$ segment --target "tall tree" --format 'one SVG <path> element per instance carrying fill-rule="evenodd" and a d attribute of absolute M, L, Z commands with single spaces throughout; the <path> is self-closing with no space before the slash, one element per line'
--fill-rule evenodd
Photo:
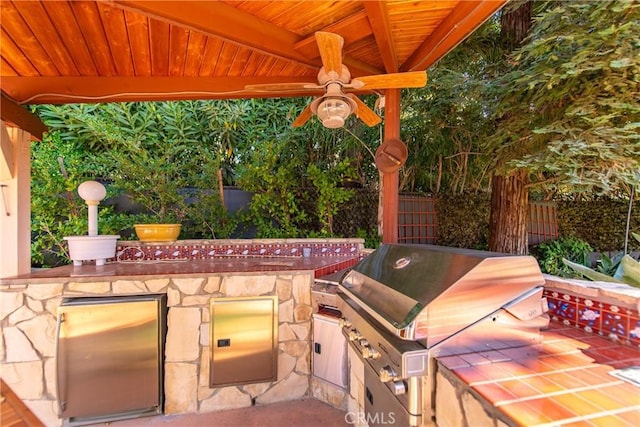
<path fill-rule="evenodd" d="M 526 254 L 528 250 L 527 239 L 527 218 L 529 195 L 527 186 L 529 182 L 529 174 L 525 169 L 509 170 L 504 170 L 502 166 L 503 158 L 498 160 L 491 182 L 491 209 L 489 227 L 489 250 L 500 252 L 518 254 Z M 501 15 L 501 35 L 506 51 L 510 52 L 516 47 L 520 45 L 529 32 L 531 24 L 533 0 L 528 0 L 514 7 L 507 7 Z"/>
<path fill-rule="evenodd" d="M 549 2 L 550 7 L 537 17 L 529 41 L 512 56 L 515 68 L 496 82 L 496 88 L 509 84 L 509 91 L 502 97 L 500 109 L 501 119 L 495 141 L 507 150 L 519 152 L 508 164 L 512 167 L 524 167 L 535 173 L 536 185 L 552 183 L 561 189 L 563 185 L 575 191 L 589 191 L 599 194 L 609 194 L 627 190 L 640 182 L 640 50 L 640 2 L 629 0 L 618 0 L 605 2 L 581 1 Z M 518 145 L 511 144 L 508 135 L 519 135 Z"/>
<path fill-rule="evenodd" d="M 525 42 L 508 57 L 510 69 L 494 82 L 491 88 L 497 102 L 495 136 L 487 143 L 497 161 L 493 183 L 490 249 L 503 252 L 526 253 L 526 201 L 531 187 L 552 184 L 575 191 L 590 191 L 601 194 L 630 189 L 640 181 L 640 90 L 640 43 L 637 36 L 640 32 L 640 3 L 630 0 L 599 2 L 574 0 L 535 3 L 541 6 Z M 506 22 L 504 32 L 512 25 Z M 509 34 L 505 40 L 514 40 Z"/>

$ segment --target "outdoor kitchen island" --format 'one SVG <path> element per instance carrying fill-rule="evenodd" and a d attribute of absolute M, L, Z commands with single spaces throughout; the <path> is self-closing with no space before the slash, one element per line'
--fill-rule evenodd
<path fill-rule="evenodd" d="M 145 244 L 138 242 L 119 242 L 116 258 L 103 265 L 66 266 L 36 271 L 30 274 L 0 280 L 0 291 L 3 346 L 0 350 L 2 362 L 2 378 L 36 415 L 48 426 L 61 425 L 63 420 L 59 418 L 56 377 L 56 315 L 64 297 L 101 297 L 167 294 L 167 329 L 164 353 L 164 414 L 199 413 L 259 405 L 317 395 L 335 406 L 344 401 L 345 395 L 332 396 L 332 388 L 324 389 L 311 379 L 312 312 L 311 289 L 315 278 L 355 265 L 364 246 L 361 239 L 180 241 L 167 244 Z M 210 387 L 210 302 L 212 298 L 242 298 L 256 296 L 277 297 L 277 378 L 272 381 Z M 309 256 L 303 256 L 303 249 L 311 249 Z"/>
<path fill-rule="evenodd" d="M 314 301 L 309 288 L 315 279 L 354 265 L 366 253 L 358 240 L 330 241 L 311 243 L 311 257 L 292 256 L 310 241 L 266 241 L 200 242 L 183 245 L 144 245 L 126 241 L 120 248 L 120 263 L 107 263 L 102 270 L 90 265 L 75 270 L 70 266 L 38 272 L 23 277 L 0 279 L 0 297 L 3 341 L 0 353 L 2 378 L 48 427 L 62 424 L 57 415 L 55 372 L 55 313 L 63 297 L 97 297 L 117 295 L 166 294 L 169 307 L 167 345 L 165 349 L 165 414 L 202 414 L 311 396 L 339 407 L 347 400 L 344 423 L 361 427 L 368 421 L 363 410 L 366 397 L 362 361 L 349 349 L 349 389 L 345 392 L 313 377 L 311 365 L 311 321 Z M 640 366 L 640 290 L 616 285 L 544 277 L 544 295 L 549 305 L 550 327 L 542 331 L 542 342 L 504 350 L 472 350 L 467 354 L 437 357 L 435 410 L 438 427 L 469 425 L 514 426 L 615 425 L 636 426 L 640 420 L 639 387 L 609 374 L 614 370 Z M 209 301 L 212 296 L 278 295 L 278 381 L 216 388 L 209 387 Z M 379 415 L 378 421 L 391 422 L 390 413 Z M 198 258 L 185 263 L 187 255 Z"/>

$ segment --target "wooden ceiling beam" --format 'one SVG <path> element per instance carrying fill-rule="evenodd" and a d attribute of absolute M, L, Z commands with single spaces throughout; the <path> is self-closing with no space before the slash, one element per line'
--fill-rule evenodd
<path fill-rule="evenodd" d="M 252 92 L 244 90 L 245 85 L 256 84 L 291 83 L 297 82 L 308 83 L 310 77 L 275 76 L 261 77 L 172 77 L 39 77 L 35 78 L 15 77 L 2 77 L 3 88 L 10 97 L 26 104 L 102 103 L 111 102 L 142 101 L 159 101 L 189 99 L 207 99 L 248 98 L 255 97 L 264 98 L 321 95 L 322 91 L 315 92 L 306 90 L 298 90 L 284 93 L 264 92 Z M 14 103 L 14 107 L 27 111 L 23 107 Z M 2 113 L 4 118 L 4 96 Z"/>
<path fill-rule="evenodd" d="M 393 37 L 388 17 L 387 6 L 385 1 L 377 0 L 379 1 L 365 1 L 364 6 L 369 19 L 370 24 L 373 29 L 373 33 L 387 73 L 395 73 L 399 71 L 397 57 L 393 43 Z"/>
<path fill-rule="evenodd" d="M 44 123 L 40 119 L 40 118 L 30 112 L 23 106 L 16 103 L 3 92 L 0 95 L 0 119 L 5 122 L 30 133 L 35 139 L 40 140 L 42 139 L 43 135 L 48 129 Z M 19 79 L 19 77 L 7 77 L 10 78 Z M 3 84 L 6 77 L 3 76 Z"/>
<path fill-rule="evenodd" d="M 238 45 L 248 47 L 266 54 L 293 61 L 316 69 L 321 65 L 319 60 L 309 58 L 297 51 L 294 46 L 301 38 L 294 33 L 283 29 L 275 25 L 232 7 L 222 2 L 186 1 L 175 2 L 139 0 L 106 0 L 107 4 L 137 13 L 213 37 L 217 37 Z"/>
<path fill-rule="evenodd" d="M 433 32 L 400 67 L 402 71 L 410 71 L 425 70 L 447 54 L 502 7 L 506 4 L 508 0 L 485 0 L 481 1 L 461 1 L 458 5 Z"/>

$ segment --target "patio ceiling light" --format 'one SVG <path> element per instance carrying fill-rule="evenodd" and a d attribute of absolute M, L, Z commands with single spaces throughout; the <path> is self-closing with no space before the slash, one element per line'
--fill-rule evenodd
<path fill-rule="evenodd" d="M 331 128 L 339 128 L 343 126 L 347 117 L 358 108 L 357 107 L 354 101 L 347 97 L 333 96 L 328 96 L 324 97 L 321 97 L 314 101 L 312 108 L 324 127 Z"/>

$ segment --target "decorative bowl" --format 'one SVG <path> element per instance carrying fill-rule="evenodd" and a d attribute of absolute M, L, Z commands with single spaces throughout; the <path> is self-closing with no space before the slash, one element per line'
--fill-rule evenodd
<path fill-rule="evenodd" d="M 143 242 L 172 242 L 176 240 L 181 230 L 181 224 L 135 224 L 134 226 L 138 239 Z"/>
<path fill-rule="evenodd" d="M 104 265 L 106 259 L 115 257 L 116 251 L 116 245 L 119 235 L 97 235 L 93 236 L 86 235 L 82 236 L 67 236 L 62 238 L 68 242 L 69 250 L 69 256 L 75 266 L 81 266 L 84 261 L 90 261 L 94 260 L 97 266 Z"/>

